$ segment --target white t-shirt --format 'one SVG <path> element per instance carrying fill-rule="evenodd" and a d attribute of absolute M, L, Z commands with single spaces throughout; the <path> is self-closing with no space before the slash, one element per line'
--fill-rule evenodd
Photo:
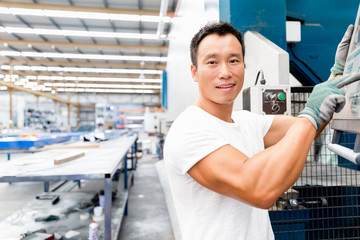
<path fill-rule="evenodd" d="M 229 144 L 238 149 L 249 157 L 251 157 L 264 149 L 263 139 L 272 124 L 273 116 L 264 116 L 245 111 L 233 112 L 232 119 L 235 123 L 228 123 L 217 118 L 196 106 L 190 106 L 174 121 L 166 137 L 164 149 L 164 161 L 179 222 L 182 239 L 189 240 L 232 240 L 236 239 L 253 240 L 263 240 L 274 239 L 272 228 L 267 210 L 256 208 L 235 199 L 219 194 L 204 187 L 194 180 L 187 172 L 190 168 L 200 160 L 222 146 Z"/>

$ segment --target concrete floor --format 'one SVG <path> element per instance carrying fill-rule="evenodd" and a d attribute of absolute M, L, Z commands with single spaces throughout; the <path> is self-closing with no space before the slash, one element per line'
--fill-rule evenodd
<path fill-rule="evenodd" d="M 164 195 L 155 166 L 158 161 L 157 156 L 148 154 L 143 156 L 138 162 L 137 169 L 135 173 L 134 185 L 131 187 L 128 202 L 128 215 L 123 218 L 118 240 L 175 240 L 166 204 Z M 34 182 L 29 182 L 25 183 L 0 183 L 0 222 L 3 221 L 16 211 L 24 207 L 29 201 L 34 200 L 35 196 L 43 192 L 44 183 Z M 103 182 L 99 181 L 82 181 L 82 185 L 80 189 L 76 187 L 70 190 L 76 192 L 85 192 L 103 188 Z M 0 161 L 7 161 L 3 154 L 1 155 Z"/>
<path fill-rule="evenodd" d="M 163 191 L 156 171 L 155 164 L 158 161 L 156 156 L 148 155 L 139 160 L 136 172 L 134 185 L 132 186 L 129 198 L 128 215 L 124 218 L 120 232 L 119 240 L 140 240 L 144 239 L 149 240 L 174 240 L 174 237 L 168 212 Z"/>

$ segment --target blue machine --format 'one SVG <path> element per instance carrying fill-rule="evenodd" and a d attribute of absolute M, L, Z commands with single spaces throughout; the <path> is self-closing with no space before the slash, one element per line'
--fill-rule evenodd
<path fill-rule="evenodd" d="M 243 32 L 250 30 L 258 32 L 288 52 L 290 59 L 290 72 L 305 86 L 312 86 L 328 78 L 330 74 L 330 69 L 334 62 L 334 58 L 337 46 L 346 30 L 348 25 L 354 23 L 354 18 L 357 12 L 359 1 L 353 0 L 346 1 L 326 0 L 310 1 L 312 0 L 281 0 L 277 1 L 255 0 L 249 1 L 227 0 L 220 0 L 220 20 L 227 21 Z M 286 21 L 301 21 L 301 42 L 291 45 L 286 44 Z"/>
<path fill-rule="evenodd" d="M 290 71 L 304 86 L 312 86 L 328 79 L 330 73 L 330 69 L 334 63 L 337 46 L 344 34 L 349 24 L 353 24 L 359 5 L 359 0 L 338 1 L 334 0 L 280 0 L 276 1 L 256 0 L 249 1 L 241 0 L 220 0 L 220 20 L 229 22 L 242 32 L 249 31 L 256 31 L 289 53 Z M 275 209 L 269 213 L 276 239 L 315 239 L 359 239 L 360 213 L 359 200 L 360 188 L 353 180 L 339 185 L 335 184 L 330 186 L 314 185 L 306 185 L 296 188 L 300 196 L 295 200 L 302 203 L 293 209 L 289 201 L 284 209 Z M 286 21 L 299 21 L 301 25 L 301 42 L 290 44 L 286 43 Z M 350 168 L 348 163 L 343 162 L 343 159 L 339 157 L 339 164 L 333 168 L 332 175 L 340 178 L 343 168 Z M 319 178 L 334 179 L 324 171 L 317 173 Z M 310 175 L 314 169 L 310 165 L 308 170 Z M 357 172 L 352 172 L 355 180 Z M 345 135 L 341 137 L 354 137 L 351 135 Z M 354 166 L 354 169 L 359 170 L 359 166 Z M 348 139 L 342 139 L 341 144 Z M 352 144 L 355 139 L 351 139 Z"/>

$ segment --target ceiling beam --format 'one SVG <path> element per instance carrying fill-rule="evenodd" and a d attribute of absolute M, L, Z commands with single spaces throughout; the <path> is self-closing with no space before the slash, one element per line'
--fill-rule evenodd
<path fill-rule="evenodd" d="M 44 10 L 49 10 L 70 11 L 93 12 L 105 13 L 118 14 L 129 14 L 144 15 L 159 16 L 159 11 L 153 10 L 144 10 L 128 9 L 112 8 L 94 7 L 80 6 L 62 5 L 48 4 L 28 3 L 12 2 L 8 2 L 0 1 L 0 7 L 17 8 L 37 9 Z M 174 16 L 174 12 L 173 11 L 169 11 L 166 15 L 171 17 Z"/>
<path fill-rule="evenodd" d="M 166 52 L 168 51 L 168 47 L 166 46 L 155 46 L 133 45 L 129 45 L 107 44 L 103 44 L 85 43 L 63 42 L 54 42 L 36 41 L 14 40 L 8 40 L 0 39 L 0 44 L 19 45 L 24 45 L 43 46 L 47 46 L 51 47 L 55 46 L 59 47 L 84 48 L 114 49 L 125 50 L 150 50 Z M 1 1 L 0 4 L 1 6 Z"/>
<path fill-rule="evenodd" d="M 10 82 L 6 82 L 2 80 L 0 80 L 0 85 L 5 86 L 11 89 L 18 91 L 24 92 L 35 95 L 35 96 L 39 96 L 52 99 L 55 101 L 73 105 L 74 106 L 79 107 L 80 105 L 79 103 L 73 102 L 69 100 L 63 99 L 53 95 L 48 94 L 44 92 L 39 91 L 35 91 L 31 89 L 25 88 L 21 86 L 15 85 L 14 83 Z"/>
<path fill-rule="evenodd" d="M 0 58 L 0 63 L 12 65 L 18 64 L 29 65 L 50 65 L 83 66 L 104 67 L 129 68 L 144 69 L 146 69 L 166 70 L 166 65 L 164 64 L 145 64 L 143 65 L 139 64 L 117 63 L 95 62 L 74 62 L 56 61 L 34 60 L 9 59 L 5 58 Z"/>

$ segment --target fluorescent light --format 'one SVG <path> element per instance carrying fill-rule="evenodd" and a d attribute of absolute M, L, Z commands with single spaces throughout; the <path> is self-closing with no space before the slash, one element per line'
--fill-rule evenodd
<path fill-rule="evenodd" d="M 146 22 L 155 22 L 157 23 L 161 21 L 161 19 L 164 23 L 168 23 L 171 22 L 171 18 L 169 17 L 152 16 L 148 15 L 141 15 L 141 21 Z"/>
<path fill-rule="evenodd" d="M 79 59 L 108 60 L 127 61 L 140 61 L 161 62 L 165 62 L 167 61 L 167 57 L 144 56 L 134 56 L 112 55 L 90 54 L 77 54 L 63 53 L 41 52 L 28 52 L 8 51 L 0 51 L 0 56 L 14 56 L 12 57 L 19 56 L 27 57 L 48 58 L 60 58 Z"/>
<path fill-rule="evenodd" d="M 36 28 L 32 28 L 10 27 L 0 27 L 0 32 L 12 33 L 23 34 L 49 35 L 62 36 L 70 36 L 87 37 L 110 38 L 116 38 L 139 39 L 149 39 L 156 40 L 160 38 L 155 34 L 130 33 L 113 32 L 95 31 L 90 31 L 70 30 L 48 29 Z M 167 36 L 162 36 L 162 39 Z"/>
<path fill-rule="evenodd" d="M 137 93 L 142 94 L 149 94 L 158 93 L 158 91 L 150 90 L 141 90 L 123 89 L 91 89 L 73 88 L 56 88 L 57 92 L 78 92 L 97 93 L 127 93 L 132 94 Z"/>
<path fill-rule="evenodd" d="M 37 76 L 37 79 L 40 80 L 54 80 L 52 81 L 60 80 L 64 80 L 64 77 L 62 76 Z"/>
<path fill-rule="evenodd" d="M 92 82 L 110 82 L 121 83 L 125 82 L 136 83 L 162 83 L 162 79 L 155 79 L 127 78 L 118 78 L 96 77 L 84 77 L 62 76 L 38 76 L 28 75 L 24 77 L 28 80 L 37 80 L 44 81 L 48 80 L 55 81 L 75 81 L 79 82 L 83 81 Z M 0 73 L 0 78 L 6 79 L 10 80 L 10 76 L 12 76 L 12 78 L 17 78 L 20 76 L 16 75 L 2 75 Z"/>
<path fill-rule="evenodd" d="M 115 14 L 111 13 L 91 12 L 73 11 L 57 10 L 48 10 L 36 9 L 16 8 L 12 8 L 0 7 L 0 14 L 24 15 L 35 16 L 57 17 L 62 18 L 90 19 L 99 20 L 125 21 L 134 21 L 153 22 L 157 23 L 161 21 L 168 23 L 171 21 L 171 17 L 150 16 L 146 15 L 124 14 Z"/>
<path fill-rule="evenodd" d="M 10 70 L 10 66 L 8 65 L 2 65 L 1 68 L 1 70 Z"/>
<path fill-rule="evenodd" d="M 5 75 L 1 75 L 0 78 L 8 79 L 12 78 L 10 79 L 15 79 L 19 78 L 19 75 L 13 74 L 14 75 L 7 74 Z"/>
<path fill-rule="evenodd" d="M 70 88 L 74 87 L 81 88 L 99 88 L 126 89 L 160 89 L 163 87 L 160 85 L 130 85 L 110 84 L 94 84 L 74 83 L 45 83 L 42 85 L 49 87 L 65 87 Z"/>
<path fill-rule="evenodd" d="M 143 83 L 162 83 L 162 79 L 150 79 L 124 78 L 117 78 L 93 77 L 77 77 L 77 81 L 85 81 L 104 82 L 124 82 Z M 66 76 L 65 79 L 66 81 Z"/>
<path fill-rule="evenodd" d="M 18 85 L 25 85 L 25 82 L 19 81 L 17 81 L 13 84 Z"/>
<path fill-rule="evenodd" d="M 95 73 L 118 73 L 137 74 L 162 74 L 163 70 L 139 69 L 124 69 L 102 68 L 92 68 L 70 67 L 56 67 L 34 66 L 29 66 L 15 65 L 14 67 L 13 65 L 13 70 L 18 71 L 39 71 L 60 72 L 75 72 L 90 73 L 88 72 Z M 3 70 L 9 70 L 11 66 L 7 65 L 2 65 L 1 68 Z"/>

